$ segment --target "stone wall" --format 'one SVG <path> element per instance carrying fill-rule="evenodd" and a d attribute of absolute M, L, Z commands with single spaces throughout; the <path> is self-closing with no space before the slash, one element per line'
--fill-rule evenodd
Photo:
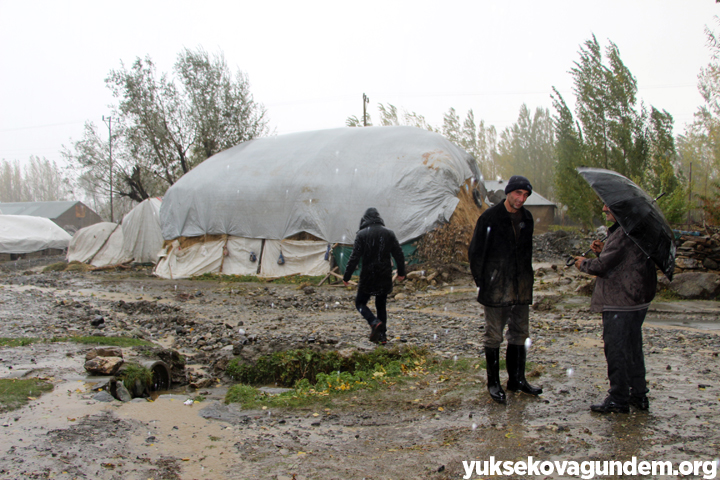
<path fill-rule="evenodd" d="M 717 272 L 720 268 L 720 234 L 716 233 L 711 236 L 703 236 L 683 235 L 676 241 L 677 247 L 675 273 L 691 272 L 696 271 L 706 272 L 708 271 Z"/>

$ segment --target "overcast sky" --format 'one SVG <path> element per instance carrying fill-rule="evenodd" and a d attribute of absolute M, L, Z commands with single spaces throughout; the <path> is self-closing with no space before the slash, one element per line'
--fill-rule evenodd
<path fill-rule="evenodd" d="M 581 44 L 594 34 L 604 49 L 610 40 L 618 46 L 622 59 L 638 80 L 640 101 L 673 114 L 679 134 L 702 102 L 696 86 L 698 72 L 711 61 L 703 27 L 719 28 L 714 17 L 720 14 L 720 7 L 714 0 L 510 1 L 337 1 L 207 0 L 201 1 L 36 1 L 0 0 L 0 159 L 25 161 L 33 155 L 61 162 L 60 147 L 81 138 L 84 121 L 91 121 L 105 129 L 101 116 L 109 114 L 114 101 L 104 81 L 110 71 L 149 54 L 161 72 L 170 72 L 180 49 L 202 47 L 210 53 L 223 52 L 232 71 L 241 70 L 248 74 L 255 100 L 267 107 L 270 127 L 278 134 L 343 126 L 348 115 L 362 115 L 362 94 L 368 94 L 372 119 L 378 123 L 378 102 L 421 114 L 433 125 L 441 124 L 444 113 L 453 106 L 463 119 L 470 108 L 477 119 L 502 130 L 516 121 L 520 106 L 552 108 L 550 93 L 554 85 L 572 105 L 570 71 Z"/>

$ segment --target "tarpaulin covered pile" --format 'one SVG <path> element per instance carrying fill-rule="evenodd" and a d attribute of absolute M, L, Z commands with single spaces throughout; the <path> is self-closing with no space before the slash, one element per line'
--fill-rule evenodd
<path fill-rule="evenodd" d="M 80 229 L 73 237 L 68 248 L 67 260 L 88 263 L 96 267 L 132 262 L 139 263 L 156 263 L 164 241 L 160 230 L 159 215 L 161 200 L 157 198 L 151 198 L 143 201 L 124 216 L 121 224 L 103 222 Z"/>
<path fill-rule="evenodd" d="M 458 191 L 466 185 L 476 186 L 481 176 L 474 158 L 439 134 L 415 127 L 390 127 L 344 128 L 288 134 L 248 141 L 213 156 L 185 175 L 166 192 L 160 211 L 162 233 L 165 240 L 216 235 L 226 236 L 212 241 L 223 243 L 221 250 L 212 245 L 193 244 L 197 254 L 180 251 L 189 260 L 184 267 L 176 264 L 172 274 L 162 264 L 178 253 L 178 242 L 157 265 L 156 274 L 175 278 L 199 274 L 203 270 L 218 273 L 234 273 L 241 270 L 272 276 L 328 271 L 327 244 L 352 244 L 362 215 L 369 206 L 378 209 L 387 227 L 394 230 L 401 244 L 415 239 L 449 220 L 459 202 Z M 235 237 L 263 242 L 246 248 L 247 257 L 238 262 L 222 261 L 217 252 L 228 257 L 237 256 L 231 242 Z M 296 246 L 288 238 L 304 232 L 321 241 Z M 307 260 L 307 255 L 323 260 L 326 264 Z M 301 254 L 284 255 L 299 249 L 308 250 Z"/>
<path fill-rule="evenodd" d="M 66 231 L 47 218 L 23 215 L 0 215 L 0 253 L 15 254 L 23 254 L 41 251 L 47 249 L 66 249 L 72 237 Z"/>

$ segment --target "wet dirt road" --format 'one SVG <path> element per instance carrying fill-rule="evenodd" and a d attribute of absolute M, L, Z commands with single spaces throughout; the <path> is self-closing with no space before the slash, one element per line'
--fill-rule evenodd
<path fill-rule="evenodd" d="M 708 461 L 720 457 L 720 358 L 720 338 L 712 327 L 720 308 L 717 302 L 655 302 L 643 329 L 651 405 L 649 411 L 607 416 L 590 413 L 589 403 L 604 399 L 607 384 L 599 318 L 588 311 L 589 298 L 571 294 L 582 280 L 568 272 L 556 277 L 549 271 L 535 295 L 557 299 L 550 310 L 531 310 L 532 346 L 527 356 L 541 374 L 530 379 L 545 390 L 539 398 L 510 394 L 507 406 L 490 402 L 482 370 L 425 375 L 378 393 L 361 392 L 334 398 L 311 409 L 249 411 L 222 402 L 228 383 L 223 380 L 201 390 L 206 400 L 186 406 L 185 401 L 201 392 L 189 389 L 161 395 L 153 403 L 138 398 L 129 403 L 96 401 L 83 366 L 85 346 L 65 342 L 0 349 L 0 377 L 42 377 L 54 383 L 55 389 L 16 411 L 0 414 L 0 479 L 30 478 L 185 479 L 341 479 L 464 478 L 463 460 L 512 460 L 623 460 Z M 92 335 L 87 318 L 100 314 L 106 317 L 105 334 L 137 331 L 188 354 L 208 359 L 220 344 L 178 333 L 188 321 L 242 327 L 247 335 L 257 335 L 256 349 L 271 345 L 298 346 L 311 340 L 341 348 L 370 349 L 365 326 L 352 306 L 354 291 L 332 286 L 315 288 L 308 294 L 291 285 L 255 284 L 231 285 L 198 281 L 166 282 L 141 274 L 31 274 L 4 275 L 0 280 L 2 337 L 50 337 L 62 334 Z M 389 303 L 392 343 L 424 345 L 443 358 L 480 358 L 482 316 L 468 279 L 460 279 L 434 290 L 416 291 L 400 287 L 398 297 Z M 127 314 L 117 308 L 119 301 L 156 308 Z M 162 315 L 157 309 L 171 307 L 179 309 Z M 558 478 L 557 474 L 536 477 Z"/>

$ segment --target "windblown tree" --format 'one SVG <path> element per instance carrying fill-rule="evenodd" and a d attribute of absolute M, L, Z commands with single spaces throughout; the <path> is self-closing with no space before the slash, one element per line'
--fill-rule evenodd
<path fill-rule="evenodd" d="M 3 160 L 0 164 L 0 202 L 23 202 L 67 200 L 71 196 L 72 188 L 66 175 L 56 163 L 44 158 L 31 156 L 23 168 L 18 161 L 10 162 Z"/>
<path fill-rule="evenodd" d="M 567 207 L 572 216 L 589 225 L 588 216 L 579 211 L 585 203 L 584 197 L 595 195 L 577 175 L 570 174 L 570 170 L 579 165 L 610 169 L 626 176 L 640 185 L 653 188 L 672 187 L 673 191 L 666 191 L 670 198 L 679 199 L 682 195 L 672 193 L 675 188 L 681 188 L 673 169 L 665 170 L 665 179 L 660 182 L 655 180 L 645 183 L 648 170 L 658 172 L 663 168 L 652 163 L 675 158 L 674 144 L 666 142 L 666 133 L 672 130 L 672 118 L 669 114 L 652 109 L 651 115 L 643 108 L 637 106 L 637 81 L 622 61 L 618 47 L 610 41 L 604 56 L 597 40 L 594 36 L 580 47 L 580 58 L 570 72 L 573 78 L 573 90 L 576 98 L 575 107 L 577 123 L 572 117 L 562 96 L 554 89 L 553 101 L 556 109 L 555 126 L 558 154 L 558 164 L 555 177 L 558 200 Z M 596 218 L 600 217 L 599 206 L 596 201 L 592 214 Z M 648 193 L 657 196 L 662 192 L 651 189 Z M 567 186 L 568 182 L 580 182 L 580 186 Z M 653 157 L 651 152 L 663 154 Z M 665 142 L 662 146 L 656 142 Z"/>
<path fill-rule="evenodd" d="M 469 110 L 465 119 L 461 124 L 459 116 L 454 108 L 450 108 L 443 118 L 443 126 L 435 127 L 429 124 L 424 116 L 417 113 L 404 110 L 400 112 L 397 107 L 391 104 L 384 105 L 382 103 L 378 105 L 381 126 L 406 125 L 440 133 L 450 140 L 458 145 L 474 156 L 483 175 L 487 178 L 494 178 L 498 177 L 497 156 L 497 133 L 494 126 L 485 127 L 485 122 L 481 120 L 478 126 L 475 122 L 473 111 Z M 351 116 L 346 119 L 346 126 L 353 127 L 362 127 L 362 121 L 355 116 Z"/>
<path fill-rule="evenodd" d="M 563 202 L 563 207 L 569 216 L 578 220 L 585 225 L 591 224 L 593 217 L 600 215 L 601 207 L 593 191 L 575 169 L 584 165 L 584 147 L 582 139 L 582 131 L 573 118 L 571 111 L 558 91 L 553 87 L 553 106 L 557 113 L 554 124 L 556 137 L 555 149 L 557 161 L 555 169 L 555 196 Z"/>
<path fill-rule="evenodd" d="M 479 125 L 476 124 L 473 109 L 468 111 L 464 120 L 461 125 L 460 119 L 454 108 L 450 108 L 444 116 L 443 128 L 434 131 L 441 131 L 446 137 L 460 146 L 474 157 L 484 178 L 498 178 L 499 172 L 497 145 L 497 133 L 494 126 L 486 127 L 484 121 L 480 121 Z"/>
<path fill-rule="evenodd" d="M 554 139 L 553 122 L 548 109 L 537 108 L 533 116 L 524 103 L 520 109 L 517 122 L 503 131 L 500 136 L 500 141 L 498 145 L 500 172 L 503 178 L 507 179 L 514 175 L 523 175 L 530 179 L 534 188 L 548 198 L 554 198 L 554 182 L 553 173 L 555 165 Z"/>
<path fill-rule="evenodd" d="M 129 69 L 122 65 L 120 69 L 111 71 L 105 82 L 119 102 L 113 113 L 113 168 L 117 168 L 117 182 L 113 186 L 118 195 L 140 201 L 154 195 L 160 195 L 193 167 L 220 151 L 248 140 L 268 134 L 265 108 L 254 101 L 247 77 L 241 70 L 232 75 L 222 54 L 212 56 L 202 49 L 194 50 L 185 49 L 180 53 L 174 66 L 174 78 L 165 73 L 158 75 L 154 64 L 149 56 L 144 59 L 137 58 Z M 74 143 L 72 149 L 66 149 L 65 156 L 81 168 L 82 175 L 91 180 L 87 185 L 100 185 L 110 180 L 109 148 L 107 142 L 101 142 L 93 125 L 88 125 L 83 140 Z"/>
<path fill-rule="evenodd" d="M 696 200 L 704 211 L 706 220 L 714 220 L 714 208 L 720 204 L 720 191 L 717 187 L 720 180 L 720 39 L 714 31 L 706 27 L 707 44 L 711 53 L 711 61 L 708 66 L 702 69 L 698 77 L 698 89 L 703 98 L 704 103 L 695 114 L 694 122 L 686 127 L 684 134 L 678 138 L 678 146 L 682 168 L 689 180 L 690 195 Z M 716 22 L 720 23 L 720 19 L 716 18 Z"/>

